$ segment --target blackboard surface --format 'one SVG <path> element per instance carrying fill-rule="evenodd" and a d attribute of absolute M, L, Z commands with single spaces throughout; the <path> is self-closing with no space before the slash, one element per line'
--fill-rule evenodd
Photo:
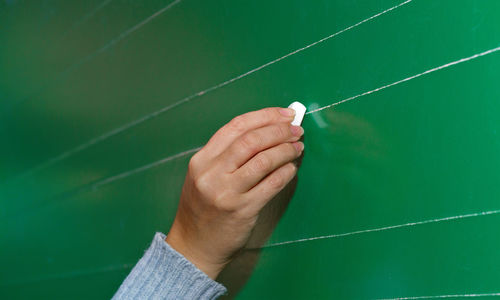
<path fill-rule="evenodd" d="M 250 247 L 219 278 L 230 290 L 229 299 L 359 299 L 486 294 L 500 293 L 500 155 L 500 18 L 499 0 L 258 1 L 150 0 L 35 1 L 3 0 L 0 4 L 0 248 L 0 297 L 6 299 L 53 298 L 109 299 L 151 241 L 155 231 L 167 231 L 173 219 L 188 159 L 217 129 L 238 114 L 268 106 L 285 106 L 298 99 L 312 112 L 305 116 L 305 152 L 297 180 L 265 211 Z"/>

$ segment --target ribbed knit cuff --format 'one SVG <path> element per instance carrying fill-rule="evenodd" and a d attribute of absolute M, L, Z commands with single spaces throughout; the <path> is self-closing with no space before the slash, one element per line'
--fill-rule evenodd
<path fill-rule="evenodd" d="M 166 243 L 164 233 L 156 233 L 153 241 L 150 247 L 122 284 L 113 299 L 143 299 L 147 298 L 162 299 L 214 299 L 226 293 L 226 288 L 210 278 L 193 264 Z"/>

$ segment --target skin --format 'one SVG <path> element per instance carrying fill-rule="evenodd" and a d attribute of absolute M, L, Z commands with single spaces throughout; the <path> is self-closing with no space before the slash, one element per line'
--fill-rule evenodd
<path fill-rule="evenodd" d="M 304 147 L 303 143 L 298 141 L 304 132 L 301 127 L 289 125 L 296 113 L 291 109 L 274 107 L 247 113 L 236 117 L 216 132 L 204 147 L 191 158 L 182 191 L 176 217 L 166 239 L 167 243 L 214 280 L 224 267 L 231 261 L 235 254 L 245 246 L 255 225 L 262 208 L 292 180 L 298 170 L 293 161 L 301 155 Z"/>

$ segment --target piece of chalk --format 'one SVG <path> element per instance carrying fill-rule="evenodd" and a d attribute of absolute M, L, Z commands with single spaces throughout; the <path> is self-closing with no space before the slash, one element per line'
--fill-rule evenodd
<path fill-rule="evenodd" d="M 301 103 L 296 101 L 294 102 L 287 107 L 290 108 L 291 108 L 296 111 L 294 112 L 296 113 L 294 119 L 291 123 L 291 124 L 296 126 L 300 126 L 304 117 L 306 111 L 306 107 Z"/>

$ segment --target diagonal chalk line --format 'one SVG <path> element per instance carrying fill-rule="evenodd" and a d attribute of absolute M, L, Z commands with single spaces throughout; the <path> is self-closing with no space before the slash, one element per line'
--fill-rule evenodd
<path fill-rule="evenodd" d="M 164 164 L 170 161 L 175 160 L 196 152 L 200 150 L 203 147 L 199 147 L 190 149 L 164 158 L 154 162 L 108 177 L 103 178 L 80 186 L 68 191 L 43 199 L 30 208 L 33 211 L 56 201 L 60 201 L 88 191 L 94 192 L 103 186 L 128 177 L 145 171 Z M 20 215 L 15 213 L 5 216 L 8 218 L 14 218 Z M 26 209 L 21 212 L 25 217 L 28 214 Z"/>
<path fill-rule="evenodd" d="M 95 7 L 90 11 L 88 12 L 78 20 L 74 22 L 69 26 L 68 27 L 65 32 L 60 35 L 59 40 L 62 41 L 71 33 L 78 28 L 84 24 L 93 17 L 104 8 L 113 0 L 105 0 Z M 32 54 L 34 54 L 38 49 L 33 48 L 32 50 Z M 27 96 L 26 98 L 20 101 L 21 102 L 22 102 L 26 100 L 31 96 Z M 39 86 L 39 88 L 42 87 L 42 89 L 40 89 L 36 92 L 39 92 L 43 90 L 43 86 Z M 58 50 L 61 50 L 61 45 L 59 45 Z"/>
<path fill-rule="evenodd" d="M 495 52 L 500 51 L 500 46 L 474 55 L 451 62 L 428 70 L 424 72 L 403 79 L 383 86 L 348 98 L 342 100 L 310 111 L 305 114 L 310 114 L 315 113 L 328 108 L 336 106 L 340 104 L 354 100 L 364 96 L 372 94 L 390 87 L 403 83 L 422 76 L 462 63 L 484 56 L 491 54 Z"/>
<path fill-rule="evenodd" d="M 273 243 L 266 245 L 260 248 L 268 248 L 285 245 L 292 244 L 300 243 L 317 240 L 326 239 L 340 238 L 350 236 L 363 234 L 368 233 L 384 231 L 395 229 L 410 227 L 427 224 L 451 221 L 455 220 L 471 218 L 498 214 L 500 213 L 500 209 L 498 210 L 487 211 L 447 217 L 414 222 L 372 229 L 362 230 L 344 233 L 313 237 L 281 242 Z"/>
<path fill-rule="evenodd" d="M 78 20 L 68 27 L 65 32 L 60 35 L 59 39 L 61 42 L 65 40 L 67 36 L 74 32 L 75 30 L 84 24 L 93 17 L 104 8 L 113 0 L 105 0 L 97 6 Z M 63 77 L 61 76 L 66 71 L 62 71 L 61 73 L 57 74 L 54 78 L 54 82 L 46 84 L 40 83 L 37 87 L 33 88 L 34 92 L 33 92 L 26 96 L 17 103 L 13 103 L 7 106 L 11 108 L 17 104 L 25 102 L 33 96 L 42 92 L 48 88 Z M 58 51 L 62 51 L 62 47 L 63 43 L 59 43 L 56 47 Z M 32 54 L 38 50 L 34 48 L 32 50 Z"/>
<path fill-rule="evenodd" d="M 159 10 L 144 20 L 123 32 L 113 39 L 97 50 L 81 59 L 73 64 L 61 73 L 58 77 L 63 75 L 63 77 L 72 72 L 80 66 L 86 63 L 116 44 L 140 28 L 150 22 L 157 17 L 177 4 L 182 0 L 175 0 L 163 8 Z"/>
<path fill-rule="evenodd" d="M 455 294 L 445 295 L 423 296 L 404 297 L 392 298 L 386 298 L 376 299 L 379 300 L 407 300 L 428 299 L 432 299 L 453 298 L 462 298 L 483 297 L 489 297 L 500 296 L 500 292 L 496 292 L 492 293 L 488 293 L 466 294 Z"/>
<path fill-rule="evenodd" d="M 59 73 L 53 78 L 52 83 L 49 83 L 43 86 L 39 86 L 37 90 L 33 93 L 25 97 L 16 103 L 12 104 L 11 106 L 18 104 L 24 103 L 34 95 L 39 93 L 47 89 L 67 76 L 84 64 L 90 61 L 99 55 L 115 45 L 137 30 L 153 20 L 154 19 L 180 2 L 182 0 L 175 0 L 166 6 L 132 27 L 126 30 L 93 52 L 75 62 L 64 70 Z M 95 8 L 100 10 L 112 0 L 103 2 L 99 7 Z M 91 13 L 94 14 L 98 11 L 93 10 L 95 11 Z M 90 18 L 92 15 L 86 17 Z"/>
<path fill-rule="evenodd" d="M 50 159 L 21 174 L 14 177 L 10 180 L 23 178 L 37 172 L 71 156 L 101 142 L 154 118 L 170 110 L 195 98 L 201 97 L 203 95 L 225 86 L 276 63 L 289 57 L 326 41 L 363 24 L 409 3 L 414 0 L 407 0 L 397 5 L 387 9 L 357 23 L 321 39 L 278 58 L 233 78 L 193 94 L 151 113 L 130 122 L 94 138 L 76 147 Z M 170 5 L 180 2 L 178 0 Z M 117 43 L 112 41 L 111 43 Z"/>
<path fill-rule="evenodd" d="M 89 20 L 105 7 L 113 0 L 105 0 L 102 2 L 97 6 L 89 12 L 87 13 L 81 18 L 77 21 L 72 24 L 68 30 L 64 33 L 63 33 L 61 37 L 63 38 L 70 34 L 71 32 Z"/>
<path fill-rule="evenodd" d="M 181 152 L 159 160 L 149 164 L 118 174 L 101 180 L 91 185 L 90 189 L 95 190 L 104 185 L 109 184 L 115 181 L 120 180 L 135 174 L 140 173 L 149 169 L 156 167 L 165 163 L 185 156 L 199 151 L 203 147 L 198 147 L 192 149 Z"/>

